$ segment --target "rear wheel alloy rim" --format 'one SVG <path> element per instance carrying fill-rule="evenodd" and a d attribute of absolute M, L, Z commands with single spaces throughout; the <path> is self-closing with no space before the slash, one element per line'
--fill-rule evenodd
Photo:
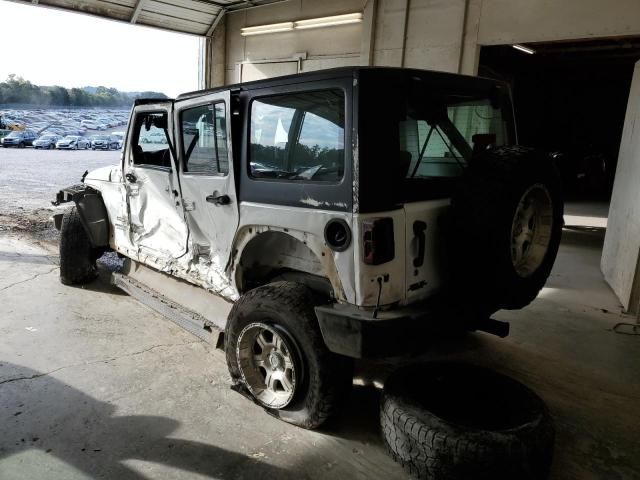
<path fill-rule="evenodd" d="M 292 352 L 292 346 L 284 333 L 271 326 L 258 322 L 247 325 L 239 335 L 236 351 L 237 362 L 243 379 L 247 387 L 259 403 L 267 407 L 277 409 L 282 408 L 289 404 L 294 397 L 296 386 L 296 366 Z"/>
<path fill-rule="evenodd" d="M 515 271 L 521 277 L 527 277 L 533 274 L 541 265 L 546 255 L 551 239 L 553 220 L 553 204 L 548 190 L 543 184 L 535 184 L 525 191 L 520 200 L 513 219 L 511 234 L 511 257 Z"/>

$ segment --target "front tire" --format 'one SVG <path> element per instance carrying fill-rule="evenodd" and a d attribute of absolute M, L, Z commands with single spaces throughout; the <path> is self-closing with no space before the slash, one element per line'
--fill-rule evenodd
<path fill-rule="evenodd" d="M 225 333 L 225 349 L 228 368 L 234 382 L 246 388 L 256 401 L 270 413 L 286 422 L 308 429 L 317 428 L 336 412 L 352 383 L 353 369 L 352 360 L 332 353 L 325 346 L 313 308 L 313 298 L 309 289 L 301 284 L 290 282 L 276 282 L 250 291 L 241 297 L 230 312 Z"/>
<path fill-rule="evenodd" d="M 92 246 L 85 230 L 82 224 L 77 208 L 75 206 L 64 214 L 61 227 L 60 250 L 60 280 L 62 284 L 69 285 L 84 284 L 93 280 L 97 275 L 96 261 L 99 256 L 99 251 Z"/>

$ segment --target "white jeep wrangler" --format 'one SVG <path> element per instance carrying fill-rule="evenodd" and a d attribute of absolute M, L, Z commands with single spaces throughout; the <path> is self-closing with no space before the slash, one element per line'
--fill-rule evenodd
<path fill-rule="evenodd" d="M 219 330 L 231 375 L 237 388 L 282 420 L 311 429 L 330 417 L 352 381 L 352 358 L 397 356 L 432 344 L 443 331 L 482 330 L 505 336 L 509 325 L 489 318 L 496 310 L 522 308 L 534 299 L 548 277 L 559 246 L 563 211 L 559 177 L 550 158 L 533 150 L 509 145 L 517 143 L 508 87 L 493 80 L 420 70 L 352 67 L 277 78 L 181 95 L 175 100 L 137 100 L 132 111 L 120 164 L 86 173 L 82 183 L 59 191 L 56 203 L 73 201 L 76 205 L 61 218 L 60 277 L 64 284 L 84 283 L 95 277 L 97 257 L 109 249 L 128 259 L 124 271 L 114 279 L 125 291 L 146 293 L 196 334 Z"/>

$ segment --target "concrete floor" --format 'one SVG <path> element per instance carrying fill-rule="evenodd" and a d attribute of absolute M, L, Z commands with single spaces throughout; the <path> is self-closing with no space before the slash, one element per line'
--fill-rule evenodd
<path fill-rule="evenodd" d="M 404 472 L 384 453 L 377 430 L 378 388 L 394 365 L 362 362 L 357 367 L 356 387 L 342 415 L 320 431 L 309 432 L 279 422 L 228 388 L 229 383 L 223 355 L 108 285 L 106 275 L 85 288 L 63 287 L 58 281 L 55 251 L 21 238 L 3 235 L 0 240 L 0 479 L 160 478 L 164 479 L 221 478 L 406 479 Z M 598 267 L 603 229 L 578 227 L 566 230 L 556 266 L 546 288 L 532 305 L 519 312 L 500 312 L 496 318 L 512 321 L 512 336 L 502 340 L 479 332 L 460 340 L 441 343 L 422 359 L 459 357 L 510 374 L 535 389 L 547 401 L 558 427 L 552 479 L 640 479 L 640 337 L 619 335 L 610 330 L 615 323 L 626 319 L 616 298 L 603 281 Z"/>

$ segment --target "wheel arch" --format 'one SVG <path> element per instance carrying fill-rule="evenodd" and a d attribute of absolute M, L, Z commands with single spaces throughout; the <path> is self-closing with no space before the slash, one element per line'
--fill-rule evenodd
<path fill-rule="evenodd" d="M 107 210 L 100 191 L 86 184 L 80 184 L 65 188 L 59 191 L 53 204 L 56 205 L 73 201 L 76 205 L 81 222 L 93 247 L 109 247 L 110 233 L 110 224 Z"/>
<path fill-rule="evenodd" d="M 276 279 L 302 283 L 314 291 L 338 299 L 345 299 L 344 290 L 331 251 L 320 238 L 307 232 L 254 225 L 241 228 L 236 237 L 231 268 L 231 276 L 235 282 L 238 293 L 242 294 L 254 288 L 271 282 Z"/>

